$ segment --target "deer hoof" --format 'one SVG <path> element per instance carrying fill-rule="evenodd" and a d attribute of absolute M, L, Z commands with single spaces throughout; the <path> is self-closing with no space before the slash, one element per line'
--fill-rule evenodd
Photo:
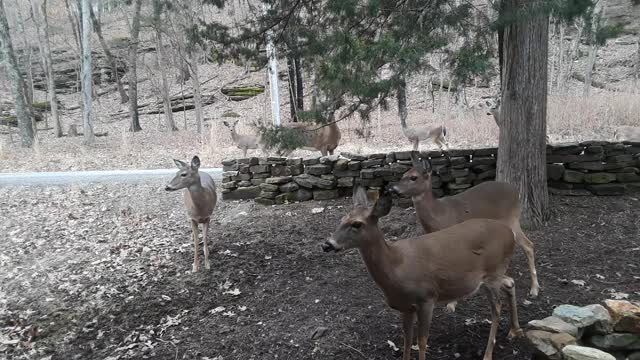
<path fill-rule="evenodd" d="M 195 262 L 192 267 L 192 273 L 197 273 L 199 270 L 199 268 L 197 264 Z"/>
<path fill-rule="evenodd" d="M 534 298 L 538 297 L 539 293 L 539 287 L 537 286 L 535 286 L 530 289 L 529 294 L 530 297 Z"/>
<path fill-rule="evenodd" d="M 454 313 L 456 308 L 456 302 L 451 302 L 446 305 L 446 308 L 447 312 L 452 313 Z"/>
<path fill-rule="evenodd" d="M 513 339 L 517 338 L 524 337 L 524 333 L 522 329 L 520 328 L 516 328 L 518 329 L 512 329 L 510 330 L 508 335 L 508 339 Z"/>
<path fill-rule="evenodd" d="M 208 261 L 206 262 L 205 263 L 205 268 L 206 270 L 210 270 L 210 262 Z"/>

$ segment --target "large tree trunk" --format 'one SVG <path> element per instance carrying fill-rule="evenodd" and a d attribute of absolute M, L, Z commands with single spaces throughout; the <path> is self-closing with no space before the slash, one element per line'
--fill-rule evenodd
<path fill-rule="evenodd" d="M 604 10 L 606 6 L 606 0 L 600 0 L 595 3 L 595 8 L 592 14 L 592 20 L 591 18 L 592 27 L 589 39 L 589 55 L 585 72 L 585 79 L 583 93 L 583 97 L 587 97 L 589 96 L 592 83 L 593 70 L 594 70 L 597 57 L 597 53 L 599 46 L 596 39 L 596 35 L 600 28 L 602 27 L 604 19 Z"/>
<path fill-rule="evenodd" d="M 43 0 L 42 7 L 41 6 L 43 24 L 42 31 L 42 36 L 37 36 L 41 45 L 41 50 L 43 55 L 47 77 L 48 92 L 52 118 L 53 119 L 55 136 L 58 137 L 62 137 L 63 133 L 58 111 L 58 101 L 55 86 L 55 82 L 53 64 L 50 45 L 49 30 L 47 7 L 48 0 Z M 35 2 L 32 1 L 33 10 L 34 14 L 37 13 L 37 6 L 35 6 Z M 36 24 L 39 22 L 36 19 Z"/>
<path fill-rule="evenodd" d="M 115 58 L 111 52 L 108 45 L 105 40 L 102 32 L 100 20 L 96 18 L 96 17 L 92 8 L 90 13 L 95 30 L 102 48 L 111 66 L 113 75 L 115 79 L 117 87 L 121 100 L 121 104 L 127 103 L 129 100 L 129 98 L 125 91 L 120 78 L 118 74 L 118 68 L 117 63 Z"/>
<path fill-rule="evenodd" d="M 304 104 L 303 83 L 300 60 L 300 57 L 296 55 L 287 55 L 287 63 L 289 78 L 290 109 L 293 122 L 298 122 L 298 112 L 304 110 Z"/>
<path fill-rule="evenodd" d="M 129 49 L 129 57 L 130 61 L 129 68 L 129 107 L 131 119 L 131 125 L 129 130 L 133 132 L 141 131 L 142 129 L 140 125 L 138 109 L 137 84 L 137 56 L 139 36 L 140 26 L 140 16 L 142 0 L 136 0 L 134 6 L 135 8 L 132 22 L 131 41 Z"/>
<path fill-rule="evenodd" d="M 80 43 L 79 26 L 75 20 L 72 14 L 72 13 L 68 0 L 65 0 L 66 12 L 67 18 L 71 27 L 72 31 L 74 35 L 74 39 L 76 43 L 77 48 L 80 49 L 81 46 Z"/>
<path fill-rule="evenodd" d="M 24 83 L 19 70 L 18 63 L 13 48 L 3 0 L 0 0 L 0 45 L 6 65 L 6 70 L 11 83 L 11 89 L 15 102 L 16 110 L 16 114 L 21 140 L 22 147 L 30 147 L 33 145 L 34 135 L 32 120 L 33 117 L 26 101 L 24 90 Z"/>
<path fill-rule="evenodd" d="M 496 180 L 511 183 L 518 192 L 523 206 L 524 224 L 531 226 L 540 226 L 548 217 L 548 198 L 546 172 L 546 128 L 548 61 L 548 19 L 541 8 L 544 4 L 544 0 L 504 0 L 506 18 L 517 10 L 529 7 L 530 13 L 519 16 L 512 22 L 504 26 L 504 48 L 500 131 Z"/>
<path fill-rule="evenodd" d="M 92 122 L 92 79 L 91 34 L 90 12 L 91 2 L 90 0 L 82 0 L 82 77 L 81 75 L 82 89 L 83 117 L 84 139 L 85 144 L 91 144 L 94 140 L 94 134 Z"/>

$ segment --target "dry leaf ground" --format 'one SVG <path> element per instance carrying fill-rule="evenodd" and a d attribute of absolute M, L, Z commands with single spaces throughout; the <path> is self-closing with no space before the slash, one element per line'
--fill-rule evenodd
<path fill-rule="evenodd" d="M 123 184 L 36 188 L 0 187 L 2 249 L 0 253 L 0 357 L 15 359 L 250 359 L 276 358 L 317 359 L 388 359 L 394 355 L 387 341 L 401 344 L 400 316 L 384 307 L 381 292 L 375 287 L 357 253 L 324 254 L 319 246 L 350 207 L 350 199 L 264 208 L 251 202 L 220 202 L 210 231 L 212 270 L 191 275 L 192 247 L 189 228 L 179 194 L 164 193 L 161 183 L 142 185 Z M 518 251 L 511 272 L 516 279 L 521 323 L 548 316 L 556 305 L 567 303 L 585 305 L 625 293 L 636 299 L 640 298 L 637 256 L 640 247 L 639 200 L 632 197 L 555 197 L 551 197 L 553 215 L 546 227 L 528 233 L 536 245 L 537 264 L 543 293 L 538 299 L 526 299 L 529 281 L 525 259 Z M 484 297 L 478 296 L 461 302 L 455 314 L 447 314 L 440 306 L 435 314 L 429 352 L 432 359 L 475 359 L 484 348 L 489 326 L 483 321 L 490 316 Z M 416 233 L 414 211 L 396 208 L 381 222 L 389 240 L 410 237 Z M 526 359 L 531 354 L 523 341 L 506 341 L 507 315 L 504 311 L 494 358 L 499 359 Z M 571 280 L 584 280 L 584 287 Z M 311 212 L 321 206 L 325 211 Z"/>

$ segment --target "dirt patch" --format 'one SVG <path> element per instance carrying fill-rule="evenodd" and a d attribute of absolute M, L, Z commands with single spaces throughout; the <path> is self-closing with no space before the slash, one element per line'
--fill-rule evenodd
<path fill-rule="evenodd" d="M 192 254 L 189 226 L 178 195 L 163 192 L 159 184 L 36 188 L 0 188 L 2 245 L 0 260 L 0 354 L 9 358 L 94 359 L 231 359 L 248 358 L 387 359 L 401 354 L 393 351 L 387 341 L 401 345 L 400 315 L 384 306 L 382 294 L 370 278 L 358 253 L 323 254 L 319 246 L 350 207 L 350 199 L 318 203 L 310 202 L 277 207 L 264 207 L 248 202 L 222 202 L 210 232 L 212 271 L 191 275 Z M 550 315 L 553 307 L 563 303 L 590 304 L 624 293 L 633 298 L 640 298 L 637 256 L 640 247 L 639 200 L 631 197 L 552 197 L 553 219 L 542 229 L 528 233 L 536 245 L 537 264 L 542 290 L 539 299 L 527 299 L 529 279 L 524 256 L 518 251 L 511 273 L 516 279 L 521 324 Z M 446 314 L 441 306 L 435 311 L 429 346 L 430 359 L 477 358 L 484 348 L 489 329 L 489 308 L 481 295 L 460 303 L 455 314 Z M 382 222 L 389 241 L 416 234 L 414 211 L 394 208 Z M 497 340 L 495 359 L 526 359 L 531 351 L 522 340 L 506 341 L 508 312 L 504 312 Z M 316 214 L 313 208 L 325 208 Z"/>

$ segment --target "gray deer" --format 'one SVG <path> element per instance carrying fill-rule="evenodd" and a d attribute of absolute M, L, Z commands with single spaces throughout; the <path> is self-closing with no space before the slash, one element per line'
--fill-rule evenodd
<path fill-rule="evenodd" d="M 203 224 L 203 234 L 204 258 L 205 268 L 209 271 L 210 265 L 208 257 L 209 253 L 207 241 L 207 235 L 211 216 L 215 207 L 217 202 L 217 198 L 215 182 L 210 175 L 204 172 L 199 172 L 200 162 L 199 156 L 194 156 L 189 164 L 179 160 L 173 160 L 179 169 L 174 178 L 165 187 L 165 191 L 173 191 L 184 189 L 184 201 L 188 215 L 191 220 L 192 234 L 192 238 L 194 245 L 194 259 L 192 271 L 197 273 L 199 269 L 199 253 L 198 248 L 199 244 L 198 229 L 198 223 Z"/>

